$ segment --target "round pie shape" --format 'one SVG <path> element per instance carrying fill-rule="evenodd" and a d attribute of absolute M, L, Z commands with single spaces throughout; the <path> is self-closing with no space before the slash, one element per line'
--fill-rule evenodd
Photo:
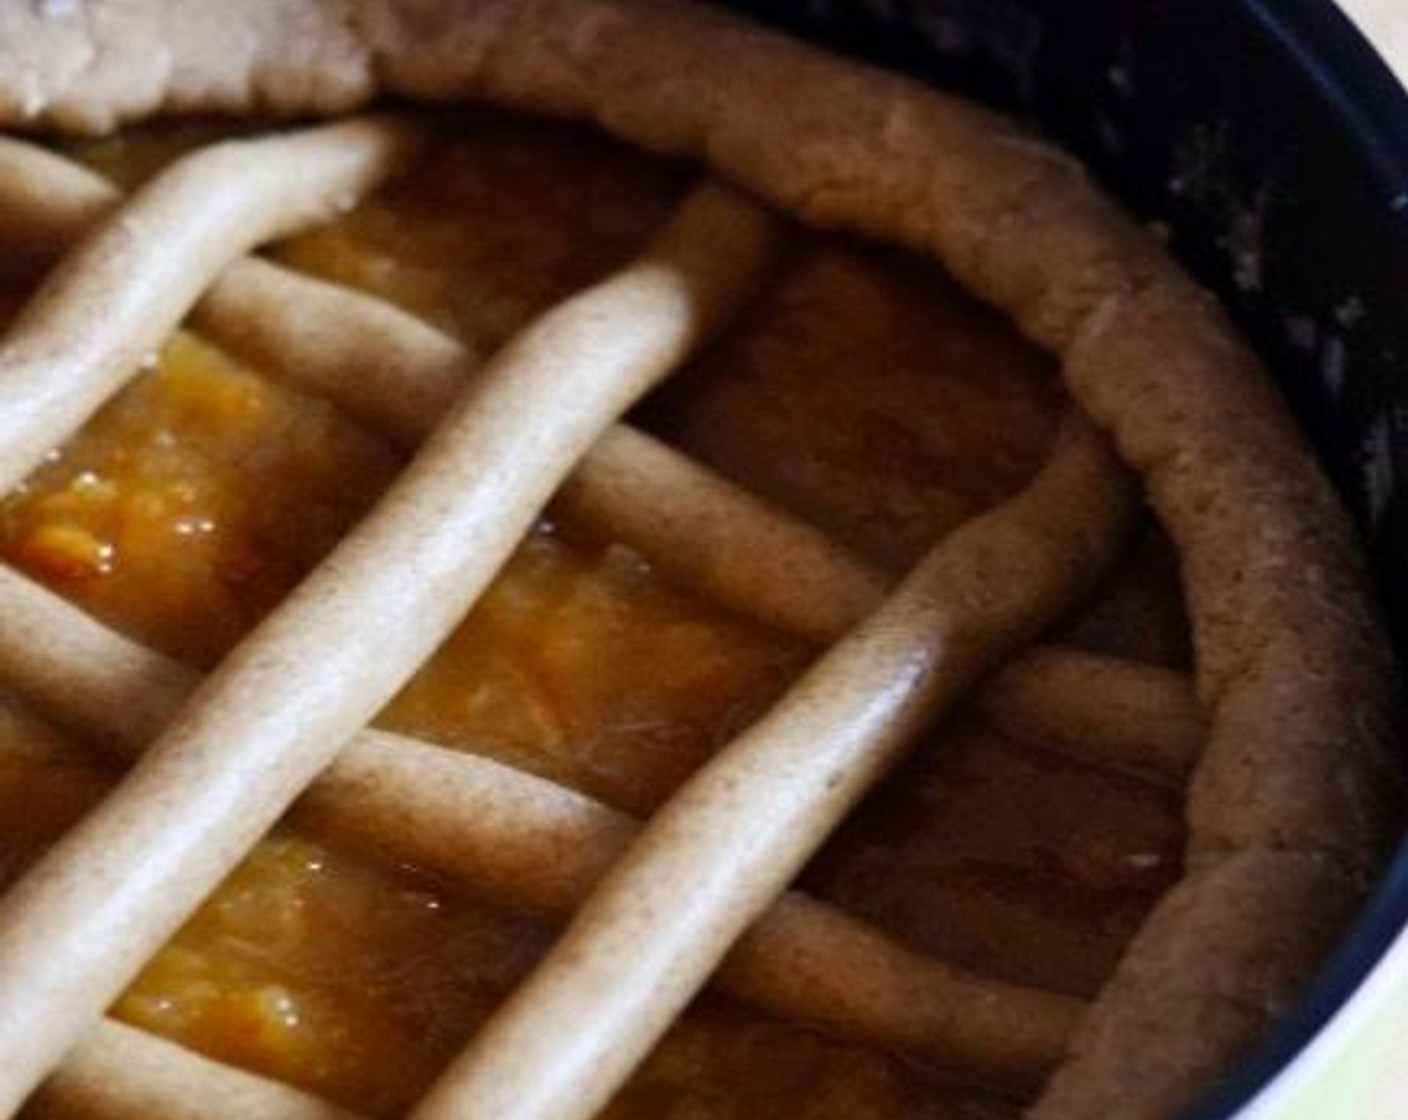
<path fill-rule="evenodd" d="M 1389 747 L 1388 662 L 1350 526 L 1266 374 L 1214 304 L 1134 221 L 1103 196 L 1079 165 L 1005 117 L 882 71 L 847 62 L 710 9 L 663 1 L 316 4 L 261 0 L 229 12 L 224 5 L 91 5 L 80 19 L 15 5 L 0 12 L 0 116 L 14 128 L 94 132 L 165 113 L 338 114 L 387 95 L 434 102 L 476 100 L 586 121 L 655 152 L 704 160 L 725 178 L 808 223 L 857 232 L 929 255 L 1059 360 L 1068 392 L 1138 474 L 1180 556 L 1209 736 L 1190 785 L 1188 875 L 1161 902 L 1080 1030 L 1072 1053 L 1031 1113 L 1040 1120 L 1101 1116 L 1162 1117 L 1191 1101 L 1282 1008 L 1350 914 L 1380 863 L 1398 778 Z"/>

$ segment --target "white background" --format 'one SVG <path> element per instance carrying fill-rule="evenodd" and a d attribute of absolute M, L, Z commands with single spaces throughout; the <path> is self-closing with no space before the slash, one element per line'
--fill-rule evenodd
<path fill-rule="evenodd" d="M 1388 59 L 1401 80 L 1408 84 L 1408 0 L 1340 0 L 1342 6 Z"/>

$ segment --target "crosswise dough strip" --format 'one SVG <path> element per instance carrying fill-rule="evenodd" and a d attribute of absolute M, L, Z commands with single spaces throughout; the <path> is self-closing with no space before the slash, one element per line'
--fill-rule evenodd
<path fill-rule="evenodd" d="M 265 139 L 220 143 L 178 161 L 115 212 L 62 261 L 23 310 L 0 345 L 0 492 L 12 488 L 144 364 L 222 268 L 259 244 L 331 217 L 401 165 L 417 144 L 414 131 L 390 118 L 366 118 Z"/>
<path fill-rule="evenodd" d="M 1066 648 L 1036 645 L 990 676 L 974 694 L 975 705 L 1000 730 L 1018 740 L 1041 745 L 1090 764 L 1183 789 L 1207 734 L 1206 719 L 1186 674 L 1161 667 Z"/>
<path fill-rule="evenodd" d="M 721 960 L 743 929 L 777 896 L 856 801 L 890 768 L 924 722 L 955 700 L 978 675 L 1040 631 L 1090 587 L 1116 555 L 1133 512 L 1133 488 L 1091 426 L 1070 411 L 1048 462 L 1031 485 L 1015 498 L 960 527 L 935 547 L 877 612 L 824 655 L 772 710 L 707 764 L 658 812 L 637 842 L 596 889 L 550 954 L 413 1111 L 414 1120 L 567 1120 L 592 1116 L 608 1100 Z"/>
<path fill-rule="evenodd" d="M 637 548 L 668 573 L 731 609 L 808 640 L 832 642 L 880 603 L 889 579 L 807 524 L 631 426 L 617 423 L 606 431 L 561 488 L 553 504 L 566 515 Z M 250 257 L 231 265 L 194 308 L 195 325 L 223 344 L 281 377 L 328 397 L 357 418 L 411 448 L 424 437 L 479 363 L 460 341 L 381 300 Z M 1020 654 L 977 694 L 979 706 L 1005 732 L 1092 763 L 1176 786 L 1187 775 L 1205 736 L 1205 720 L 1187 677 L 1156 668 L 1052 647 Z M 0 137 L 0 202 L 25 234 L 20 244 L 34 252 L 51 252 L 74 238 L 120 200 L 120 193 L 98 174 L 30 143 Z M 0 238 L 21 235 L 0 223 Z"/>
<path fill-rule="evenodd" d="M 217 1120 L 360 1120 L 357 1114 L 283 1084 L 224 1065 L 175 1044 L 112 1020 L 103 1020 L 78 1045 L 36 1096 L 44 1108 L 67 1120 Z"/>
<path fill-rule="evenodd" d="M 121 200 L 120 192 L 107 180 L 78 163 L 31 142 L 0 135 L 0 239 L 8 250 L 40 263 L 58 255 L 87 232 Z"/>
<path fill-rule="evenodd" d="M 441 642 L 502 565 L 567 472 L 611 421 L 679 362 L 751 286 L 771 258 L 775 222 L 765 211 L 730 189 L 712 183 L 696 190 L 640 260 L 557 307 L 502 350 L 469 388 L 377 506 L 211 676 L 115 792 L 49 852 L 0 902 L 0 1103 L 0 1115 L 9 1115 L 221 878 Z"/>
<path fill-rule="evenodd" d="M 638 832 L 639 822 L 579 793 L 488 759 L 369 729 L 356 736 L 312 785 L 299 806 L 345 839 L 398 861 L 418 864 L 502 903 L 564 913 L 577 906 Z M 1028 1087 L 1056 1063 L 1083 1007 L 1079 1000 L 980 977 L 907 949 L 865 923 L 795 892 L 774 905 L 742 940 L 717 979 L 724 990 L 773 1013 L 854 1040 L 876 1044 L 933 1066 L 993 1084 Z M 121 760 L 135 759 L 198 683 L 198 674 L 121 636 L 26 578 L 0 565 L 0 612 L 10 624 L 0 630 L 0 679 L 39 711 L 75 733 L 103 744 Z"/>

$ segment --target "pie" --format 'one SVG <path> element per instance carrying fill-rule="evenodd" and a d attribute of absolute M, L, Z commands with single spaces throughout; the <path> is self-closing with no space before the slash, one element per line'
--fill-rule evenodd
<path fill-rule="evenodd" d="M 1376 877 L 1397 807 L 1388 660 L 1351 527 L 1265 373 L 1210 298 L 1065 155 L 998 114 L 682 0 L 253 2 L 44 4 L 0 7 L 0 209 L 8 331 L 0 348 L 0 675 L 7 689 L 0 757 L 0 1110 L 44 1116 L 414 1117 L 1169 1117 L 1207 1090 L 1296 997 Z"/>

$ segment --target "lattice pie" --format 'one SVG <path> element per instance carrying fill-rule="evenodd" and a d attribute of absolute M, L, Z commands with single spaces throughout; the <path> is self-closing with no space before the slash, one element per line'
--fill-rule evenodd
<path fill-rule="evenodd" d="M 1384 650 L 1348 523 L 1260 366 L 1213 304 L 1066 156 L 992 112 L 681 1 L 82 0 L 0 5 L 0 243 L 5 245 L 0 358 L 0 870 L 0 1114 L 159 1118 L 546 1117 L 1165 1118 L 1204 1091 L 1295 997 L 1374 879 L 1395 801 Z"/>

